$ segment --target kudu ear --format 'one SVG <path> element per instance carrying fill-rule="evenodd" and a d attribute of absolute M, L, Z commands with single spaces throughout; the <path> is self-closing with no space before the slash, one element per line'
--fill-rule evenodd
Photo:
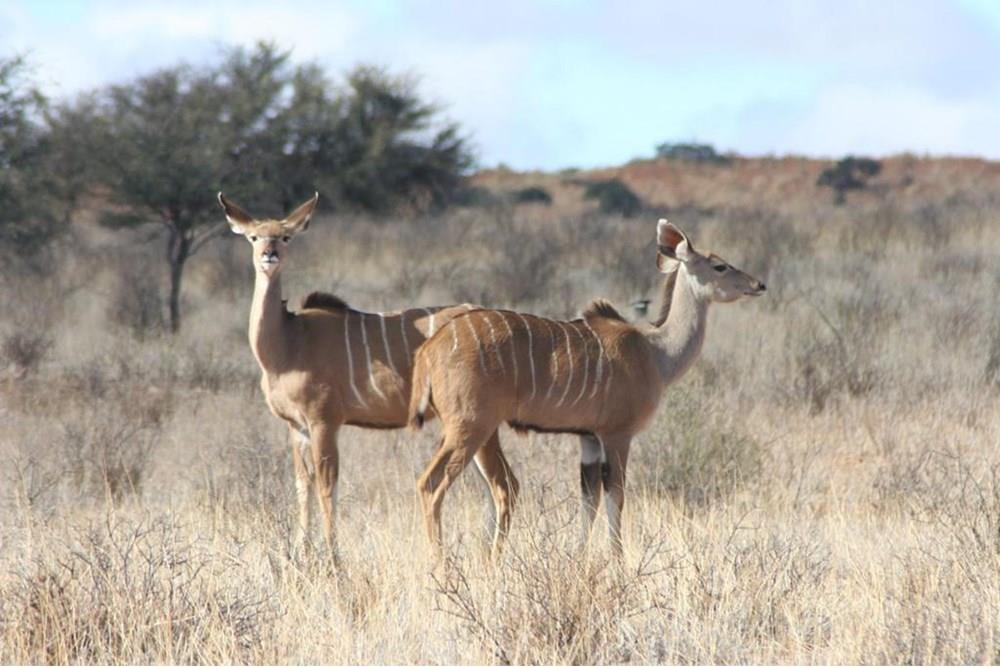
<path fill-rule="evenodd" d="M 245 234 L 252 225 L 253 221 L 252 217 L 239 207 L 224 196 L 222 192 L 218 192 L 218 200 L 224 211 L 232 231 L 236 234 Z"/>
<path fill-rule="evenodd" d="M 658 251 L 657 266 L 662 273 L 670 273 L 676 270 L 681 262 L 689 261 L 694 250 L 689 240 L 683 232 L 665 219 L 659 219 L 657 226 L 657 247 Z"/>
<path fill-rule="evenodd" d="M 281 225 L 284 230 L 292 234 L 305 231 L 308 227 L 310 219 L 314 212 L 319 198 L 317 191 L 312 198 L 301 205 L 297 208 L 282 221 Z"/>

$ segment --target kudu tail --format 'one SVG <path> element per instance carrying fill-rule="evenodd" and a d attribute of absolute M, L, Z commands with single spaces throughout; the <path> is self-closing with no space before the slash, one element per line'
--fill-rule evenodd
<path fill-rule="evenodd" d="M 427 351 L 421 346 L 415 355 L 408 418 L 408 426 L 414 430 L 420 430 L 428 417 L 428 411 L 431 406 L 431 390 L 430 367 Z"/>

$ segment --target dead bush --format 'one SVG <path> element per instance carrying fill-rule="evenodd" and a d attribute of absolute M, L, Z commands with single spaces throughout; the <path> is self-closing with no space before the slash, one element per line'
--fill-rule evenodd
<path fill-rule="evenodd" d="M 77 413 L 64 420 L 62 427 L 61 461 L 66 477 L 76 494 L 89 498 L 102 498 L 113 504 L 121 502 L 126 496 L 139 496 L 151 461 L 153 451 L 166 419 L 172 411 L 172 402 L 169 395 L 149 394 L 139 391 L 128 396 L 94 401 L 87 404 Z"/>
<path fill-rule="evenodd" d="M 987 357 L 984 369 L 984 378 L 987 385 L 1000 388 L 1000 315 L 993 317 L 988 336 L 988 346 Z"/>
<path fill-rule="evenodd" d="M 755 531 L 745 538 L 737 525 L 728 537 L 720 555 L 715 544 L 705 543 L 709 540 L 717 541 L 726 536 L 697 537 L 689 547 L 691 554 L 690 567 L 669 573 L 673 585 L 688 592 L 691 609 L 686 623 L 690 628 L 686 634 L 697 638 L 706 626 L 714 628 L 728 639 L 708 646 L 677 646 L 677 641 L 664 637 L 664 643 L 674 643 L 673 651 L 665 650 L 666 656 L 683 655 L 688 651 L 701 657 L 696 662 L 719 663 L 736 662 L 742 646 L 797 640 L 816 645 L 829 640 L 830 618 L 821 612 L 812 618 L 795 617 L 794 609 L 823 589 L 832 567 L 830 550 L 817 535 L 780 534 L 769 531 Z"/>
<path fill-rule="evenodd" d="M 941 451 L 928 449 L 912 456 L 894 458 L 880 472 L 874 484 L 882 506 L 901 508 L 920 523 L 932 525 L 936 536 L 947 543 L 947 553 L 967 553 L 971 550 L 988 554 L 1000 555 L 1000 464 L 967 458 L 957 451 Z"/>
<path fill-rule="evenodd" d="M 165 302 L 157 272 L 150 272 L 148 259 L 141 257 L 126 257 L 121 260 L 115 274 L 116 278 L 114 291 L 108 303 L 109 315 L 110 319 L 127 330 L 135 337 L 140 340 L 164 331 Z"/>
<path fill-rule="evenodd" d="M 476 241 L 489 248 L 487 259 L 465 262 L 457 269 L 452 291 L 457 300 L 523 309 L 546 298 L 552 291 L 556 272 L 558 249 L 551 231 L 543 229 L 523 229 L 507 211 L 497 211 L 487 224 L 480 229 L 482 238 Z"/>
<path fill-rule="evenodd" d="M 481 647 L 501 664 L 604 664 L 643 659 L 633 654 L 635 644 L 628 631 L 641 616 L 655 614 L 667 606 L 659 583 L 663 570 L 656 564 L 665 549 L 664 540 L 649 540 L 632 566 L 620 567 L 615 561 L 596 555 L 582 556 L 574 539 L 567 540 L 566 532 L 571 530 L 556 507 L 548 507 L 536 516 L 532 526 L 521 529 L 526 541 L 511 540 L 499 570 L 485 569 L 460 560 L 450 560 L 442 574 L 435 575 L 436 610 L 456 617 Z"/>
<path fill-rule="evenodd" d="M 102 523 L 92 523 L 70 530 L 64 537 L 50 542 L 47 549 L 18 564 L 15 576 L 8 578 L 0 596 L 0 635 L 5 661 L 50 664 L 153 662 L 202 663 L 248 660 L 266 639 L 269 621 L 277 614 L 270 600 L 251 593 L 211 558 L 205 545 L 182 538 L 176 526 L 164 518 L 122 522 L 110 516 Z"/>
<path fill-rule="evenodd" d="M 257 368 L 241 359 L 225 353 L 214 346 L 199 346 L 187 350 L 180 362 L 179 372 L 176 379 L 191 388 L 202 389 L 215 393 L 234 387 L 253 386 L 259 377 Z"/>
<path fill-rule="evenodd" d="M 52 348 L 52 339 L 45 332 L 16 330 L 4 336 L 0 348 L 0 359 L 10 368 L 14 379 L 20 380 L 36 373 L 41 364 Z"/>
<path fill-rule="evenodd" d="M 641 437 L 642 442 L 633 448 L 629 484 L 632 489 L 678 499 L 688 506 L 699 506 L 728 498 L 733 492 L 759 479 L 764 460 L 764 448 L 755 438 L 736 429 L 712 409 L 708 394 L 697 381 L 668 388 L 669 410 L 660 410 L 653 426 Z"/>
<path fill-rule="evenodd" d="M 805 404 L 811 414 L 818 414 L 824 411 L 834 399 L 844 395 L 855 398 L 868 395 L 882 384 L 884 378 L 875 363 L 877 335 L 884 327 L 883 322 L 892 321 L 895 316 L 872 305 L 870 310 L 851 298 L 837 302 L 836 309 L 838 320 L 831 319 L 821 308 L 810 302 L 814 317 L 802 317 L 791 320 L 785 332 L 785 375 L 775 390 L 789 402 Z M 878 297 L 867 295 L 869 301 Z"/>

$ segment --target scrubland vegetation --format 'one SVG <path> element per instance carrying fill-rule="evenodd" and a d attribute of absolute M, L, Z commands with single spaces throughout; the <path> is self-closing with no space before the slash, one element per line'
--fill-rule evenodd
<path fill-rule="evenodd" d="M 959 663 L 1000 660 L 1000 163 L 901 156 L 882 159 L 745 158 L 698 144 L 662 144 L 655 159 L 599 170 L 539 174 L 485 169 L 465 178 L 472 157 L 461 131 L 416 97 L 412 85 L 381 70 L 358 68 L 338 85 L 314 66 L 291 67 L 286 54 L 267 46 L 232 53 L 207 73 L 180 66 L 52 106 L 30 89 L 20 60 L 0 61 L 0 573 L 0 661 L 7 663 Z M 291 548 L 295 488 L 285 429 L 266 409 L 246 335 L 253 276 L 247 244 L 227 233 L 213 197 L 223 187 L 252 210 L 274 215 L 319 188 L 320 212 L 307 235 L 293 241 L 283 284 L 293 309 L 310 290 L 333 291 L 364 311 L 467 301 L 571 318 L 593 297 L 609 297 L 628 315 L 630 302 L 656 295 L 654 222 L 667 216 L 695 241 L 768 283 L 764 298 L 712 311 L 703 357 L 665 397 L 655 421 L 632 445 L 623 564 L 612 561 L 602 519 L 587 550 L 579 545 L 578 442 L 574 436 L 500 434 L 522 488 L 508 547 L 496 564 L 487 560 L 486 489 L 473 472 L 463 475 L 445 504 L 448 562 L 435 568 L 425 545 L 414 487 L 438 432 L 343 430 L 338 523 L 342 568 Z"/>
<path fill-rule="evenodd" d="M 293 307 L 312 289 L 332 290 L 368 310 L 467 300 L 571 317 L 591 296 L 608 296 L 621 306 L 656 289 L 652 229 L 664 213 L 707 248 L 768 281 L 765 298 L 712 311 L 704 355 L 687 377 L 669 391 L 654 424 L 633 447 L 624 566 L 611 563 L 602 520 L 586 553 L 579 550 L 577 438 L 500 434 L 523 488 L 508 551 L 491 567 L 486 558 L 485 489 L 474 473 L 464 474 L 445 506 L 451 560 L 436 571 L 425 549 L 413 481 L 431 453 L 435 433 L 344 431 L 338 527 L 344 567 L 332 573 L 321 557 L 292 555 L 293 476 L 283 428 L 264 407 L 245 333 L 253 277 L 246 244 L 225 237 L 206 246 L 188 267 L 184 329 L 172 336 L 165 313 L 166 276 L 147 231 L 76 224 L 30 264 L 9 263 L 3 271 L 0 404 L 3 483 L 0 537 L 0 657 L 5 662 L 984 662 L 1000 661 L 1000 260 L 1000 168 L 991 163 L 899 157 L 841 205 L 815 185 L 822 161 L 734 159 L 723 166 L 644 161 L 604 172 L 561 175 L 482 172 L 472 182 L 495 195 L 493 204 L 422 216 L 321 215 L 294 245 L 285 284 Z M 618 178 L 642 199 L 646 212 L 629 218 L 603 214 L 575 180 Z M 514 204 L 504 193 L 544 187 L 552 202 Z"/>

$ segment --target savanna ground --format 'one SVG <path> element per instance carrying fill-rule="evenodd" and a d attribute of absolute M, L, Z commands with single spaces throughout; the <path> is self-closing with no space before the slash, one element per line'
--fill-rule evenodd
<path fill-rule="evenodd" d="M 0 418 L 0 662 L 529 663 L 714 662 L 957 663 L 1000 662 L 1000 166 L 984 161 L 888 159 L 879 178 L 841 207 L 814 185 L 820 162 L 741 159 L 727 166 L 638 163 L 597 175 L 619 175 L 655 210 L 627 220 L 594 212 L 573 180 L 596 174 L 479 174 L 476 183 L 497 190 L 539 184 L 551 190 L 555 204 L 455 210 L 434 218 L 377 220 L 322 214 L 294 244 L 285 282 L 292 306 L 313 289 L 333 290 L 367 311 L 466 300 L 570 317 L 594 296 L 608 296 L 621 306 L 656 289 L 652 231 L 662 211 L 705 247 L 767 281 L 769 293 L 756 301 L 713 308 L 704 354 L 691 372 L 668 392 L 653 425 L 635 442 L 629 476 L 624 567 L 609 563 L 605 524 L 599 520 L 589 553 L 579 551 L 577 442 L 574 437 L 500 434 L 523 488 L 509 547 L 494 567 L 484 558 L 486 490 L 469 470 L 444 504 L 450 566 L 433 571 L 417 509 L 413 482 L 433 449 L 436 426 L 421 434 L 344 429 L 338 529 L 345 569 L 334 576 L 318 558 L 289 557 L 294 508 L 290 453 L 282 426 L 265 409 L 245 331 L 253 282 L 246 243 L 226 237 L 196 256 L 186 277 L 184 329 L 177 337 L 163 333 L 164 268 L 160 245 L 143 232 L 111 232 L 80 221 L 72 237 L 48 252 L 49 271 L 4 267 L 2 286 Z"/>

